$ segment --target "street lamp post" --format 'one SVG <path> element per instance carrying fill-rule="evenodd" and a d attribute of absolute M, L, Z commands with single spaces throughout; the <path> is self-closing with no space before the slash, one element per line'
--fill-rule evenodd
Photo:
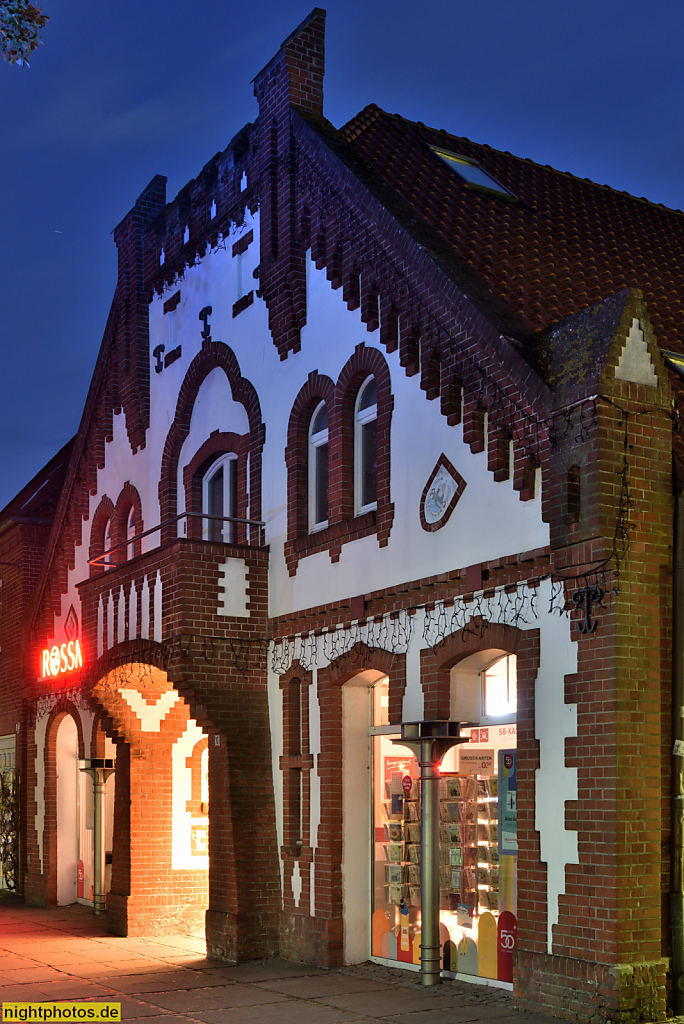
<path fill-rule="evenodd" d="M 97 758 L 90 758 L 79 768 L 92 779 L 94 795 L 94 879 L 93 890 L 94 912 L 97 915 L 105 913 L 105 784 L 115 770 L 113 759 Z"/>
<path fill-rule="evenodd" d="M 444 756 L 453 746 L 468 741 L 468 737 L 460 737 L 460 723 L 443 720 L 429 720 L 420 722 L 402 724 L 402 737 L 393 743 L 410 748 L 419 762 L 421 791 L 421 985 L 433 986 L 441 983 L 441 947 L 439 937 L 440 874 L 439 851 L 439 767 Z"/>

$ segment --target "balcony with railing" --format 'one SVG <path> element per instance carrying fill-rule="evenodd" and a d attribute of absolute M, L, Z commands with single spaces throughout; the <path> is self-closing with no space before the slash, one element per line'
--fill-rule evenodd
<path fill-rule="evenodd" d="M 261 521 L 185 512 L 127 540 L 90 559 L 91 577 L 78 585 L 82 602 L 84 642 L 98 659 L 123 643 L 166 644 L 186 635 L 221 636 L 263 631 L 266 614 L 266 576 L 268 564 L 268 549 L 263 545 L 264 525 Z M 155 536 L 160 543 L 143 551 L 143 542 Z"/>

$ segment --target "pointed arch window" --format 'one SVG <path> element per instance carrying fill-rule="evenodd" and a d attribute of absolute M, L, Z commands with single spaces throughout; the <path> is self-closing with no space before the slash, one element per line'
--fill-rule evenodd
<path fill-rule="evenodd" d="M 355 516 L 377 509 L 377 386 L 374 376 L 368 376 L 361 386 L 356 397 L 354 412 L 354 474 Z"/>
<path fill-rule="evenodd" d="M 309 428 L 309 531 L 315 532 L 328 526 L 328 408 L 322 401 L 313 412 Z"/>
<path fill-rule="evenodd" d="M 214 542 L 233 543 L 235 538 L 235 523 L 222 521 L 230 517 L 235 517 L 237 505 L 237 456 L 230 452 L 214 462 L 204 476 L 202 484 L 202 512 L 207 518 L 203 519 L 203 539 Z"/>

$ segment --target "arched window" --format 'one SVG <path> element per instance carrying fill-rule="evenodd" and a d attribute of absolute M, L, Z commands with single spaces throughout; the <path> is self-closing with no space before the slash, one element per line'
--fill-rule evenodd
<path fill-rule="evenodd" d="M 309 429 L 309 529 L 312 533 L 328 526 L 328 411 L 325 402 L 320 402 L 312 416 Z"/>
<path fill-rule="evenodd" d="M 202 484 L 202 513 L 210 518 L 203 519 L 203 539 L 215 542 L 233 543 L 235 535 L 235 524 L 221 520 L 236 515 L 237 501 L 237 456 L 231 452 L 213 463 L 204 476 Z"/>
<path fill-rule="evenodd" d="M 356 398 L 354 416 L 354 473 L 355 515 L 359 515 L 377 508 L 377 386 L 374 376 L 369 376 L 360 387 Z"/>
<path fill-rule="evenodd" d="M 515 655 L 506 655 L 498 658 L 481 672 L 482 686 L 482 702 L 483 714 L 487 717 L 497 718 L 515 714 L 517 707 L 517 664 Z"/>
<path fill-rule="evenodd" d="M 127 541 L 126 554 L 127 560 L 133 559 L 135 552 L 135 546 L 133 542 L 136 534 L 136 525 L 135 508 L 131 505 L 126 522 L 126 537 Z"/>
<path fill-rule="evenodd" d="M 103 553 L 106 557 L 112 548 L 112 522 L 110 518 L 106 520 L 103 536 Z M 103 564 L 106 570 L 107 569 L 112 567 L 110 556 L 103 559 Z"/>

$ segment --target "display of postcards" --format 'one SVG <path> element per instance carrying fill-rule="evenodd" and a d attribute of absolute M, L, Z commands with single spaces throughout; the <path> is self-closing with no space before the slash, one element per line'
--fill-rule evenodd
<path fill-rule="evenodd" d="M 441 839 L 442 843 L 448 846 L 455 844 L 459 844 L 461 841 L 461 832 L 460 825 L 455 823 L 442 823 L 440 831 Z"/>
<path fill-rule="evenodd" d="M 499 868 L 497 864 L 490 869 L 489 878 L 489 884 L 494 887 L 498 888 L 499 884 Z"/>
<path fill-rule="evenodd" d="M 402 829 L 402 823 L 393 821 L 385 825 L 385 829 L 387 837 L 390 842 L 401 842 L 403 838 Z"/>
<path fill-rule="evenodd" d="M 490 909 L 495 911 L 499 910 L 499 888 L 491 888 L 488 893 L 489 899 Z"/>
<path fill-rule="evenodd" d="M 410 885 L 409 887 L 408 900 L 408 904 L 411 906 L 421 906 L 421 891 L 420 886 Z"/>
<path fill-rule="evenodd" d="M 398 815 L 392 811 L 392 800 L 382 801 L 383 807 L 383 821 L 397 820 Z"/>
<path fill-rule="evenodd" d="M 386 888 L 388 889 L 387 901 L 389 904 L 400 905 L 402 898 L 402 885 L 390 885 Z"/>
<path fill-rule="evenodd" d="M 495 775 L 486 780 L 488 785 L 489 793 L 490 797 L 498 797 L 498 779 Z"/>
<path fill-rule="evenodd" d="M 463 859 L 462 848 L 459 846 L 452 846 L 449 850 L 449 863 L 451 867 L 461 867 L 463 863 Z"/>
<path fill-rule="evenodd" d="M 497 844 L 498 840 L 498 821 L 493 821 L 489 823 L 489 838 L 490 844 Z"/>
<path fill-rule="evenodd" d="M 440 865 L 440 886 L 445 888 L 449 887 L 451 879 L 451 868 L 447 865 Z"/>
<path fill-rule="evenodd" d="M 488 845 L 478 845 L 477 851 L 478 863 L 483 863 L 489 866 L 490 860 L 490 849 Z"/>
<path fill-rule="evenodd" d="M 452 891 L 461 891 L 462 887 L 462 870 L 457 868 L 452 868 L 451 870 L 450 887 Z"/>
<path fill-rule="evenodd" d="M 473 801 L 464 801 L 461 805 L 460 814 L 461 812 L 461 820 L 474 821 L 477 819 L 478 805 Z"/>
<path fill-rule="evenodd" d="M 486 819 L 490 821 L 498 821 L 498 805 L 496 801 L 488 801 L 478 802 L 478 817 L 482 819 Z"/>
<path fill-rule="evenodd" d="M 411 844 L 406 847 L 407 851 L 407 860 L 411 863 L 419 865 L 421 861 L 420 854 L 420 845 L 416 844 Z"/>
<path fill-rule="evenodd" d="M 421 884 L 421 878 L 420 865 L 409 863 L 408 868 L 408 878 L 409 884 L 415 886 Z"/>
<path fill-rule="evenodd" d="M 494 845 L 489 847 L 489 859 L 491 864 L 499 864 L 499 855 L 498 846 Z"/>
<path fill-rule="evenodd" d="M 404 820 L 415 821 L 420 820 L 420 814 L 418 800 L 404 800 Z"/>
<path fill-rule="evenodd" d="M 387 845 L 388 855 L 388 859 L 390 863 L 401 863 L 403 859 L 403 843 L 391 843 Z"/>
<path fill-rule="evenodd" d="M 478 843 L 489 843 L 491 836 L 491 823 L 478 822 Z"/>
<path fill-rule="evenodd" d="M 458 780 L 459 781 L 460 793 L 461 799 L 472 800 L 476 800 L 477 788 L 477 780 L 472 776 L 460 776 Z"/>
<path fill-rule="evenodd" d="M 387 864 L 385 868 L 386 875 L 386 879 L 389 884 L 398 885 L 402 884 L 402 866 L 399 864 Z"/>
<path fill-rule="evenodd" d="M 413 843 L 421 843 L 421 822 L 408 822 L 405 827 L 408 834 L 408 840 Z"/>
<path fill-rule="evenodd" d="M 463 875 L 463 891 L 471 892 L 476 891 L 477 886 L 476 875 L 476 871 L 468 868 L 464 868 L 462 873 Z"/>
<path fill-rule="evenodd" d="M 484 867 L 478 866 L 477 873 L 477 881 L 478 885 L 489 885 L 491 877 L 489 867 Z"/>
<path fill-rule="evenodd" d="M 440 806 L 443 819 L 449 822 L 457 822 L 461 820 L 461 806 L 458 800 L 451 800 L 449 801 L 444 801 Z"/>
<path fill-rule="evenodd" d="M 480 890 L 478 896 L 479 907 L 480 911 L 485 910 L 498 910 L 498 897 L 494 902 L 492 899 L 492 891 Z"/>
<path fill-rule="evenodd" d="M 475 845 L 477 834 L 477 825 L 461 822 L 460 826 L 461 840 L 462 845 L 466 846 L 471 845 Z"/>

